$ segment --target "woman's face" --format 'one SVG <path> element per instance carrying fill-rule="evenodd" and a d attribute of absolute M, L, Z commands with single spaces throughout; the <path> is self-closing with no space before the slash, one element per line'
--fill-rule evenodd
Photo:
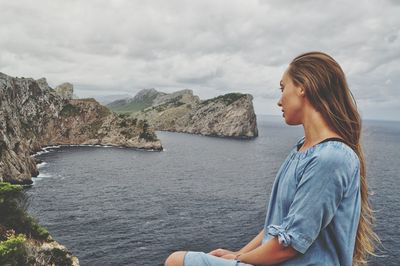
<path fill-rule="evenodd" d="M 280 98 L 278 102 L 278 106 L 282 108 L 283 116 L 285 118 L 285 122 L 289 125 L 298 125 L 303 123 L 303 110 L 305 97 L 303 88 L 295 86 L 292 80 L 287 73 L 287 69 L 282 77 L 280 84 L 282 93 Z"/>

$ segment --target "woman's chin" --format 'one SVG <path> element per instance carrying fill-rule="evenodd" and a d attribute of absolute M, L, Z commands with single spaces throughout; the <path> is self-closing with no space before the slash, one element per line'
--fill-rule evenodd
<path fill-rule="evenodd" d="M 288 119 L 284 116 L 283 115 L 286 124 L 289 125 L 293 125 L 293 126 L 302 124 L 301 122 L 297 121 L 295 121 Z"/>

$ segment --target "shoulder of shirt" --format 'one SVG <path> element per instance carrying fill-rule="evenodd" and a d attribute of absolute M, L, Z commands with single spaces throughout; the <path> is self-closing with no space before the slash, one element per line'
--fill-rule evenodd
<path fill-rule="evenodd" d="M 312 152 L 311 152 L 314 158 L 316 157 L 324 161 L 326 160 L 331 161 L 337 161 L 338 163 L 350 160 L 354 160 L 359 161 L 358 157 L 354 151 L 346 144 L 340 141 L 327 141 L 316 145 Z M 301 143 L 304 142 L 305 136 L 302 136 L 297 142 L 293 149 L 297 150 L 297 146 Z"/>
<path fill-rule="evenodd" d="M 328 162 L 340 165 L 351 165 L 354 167 L 358 166 L 359 162 L 359 159 L 355 152 L 346 144 L 342 142 L 338 141 L 328 141 L 318 145 L 318 146 L 314 151 L 314 155 L 317 160 L 324 162 Z"/>

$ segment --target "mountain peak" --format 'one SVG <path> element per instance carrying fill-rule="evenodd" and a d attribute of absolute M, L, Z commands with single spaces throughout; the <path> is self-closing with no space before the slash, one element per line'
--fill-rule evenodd
<path fill-rule="evenodd" d="M 147 98 L 153 98 L 160 93 L 156 89 L 152 88 L 148 88 L 150 89 L 143 89 L 138 92 L 134 97 L 133 100 L 136 101 L 142 101 Z"/>

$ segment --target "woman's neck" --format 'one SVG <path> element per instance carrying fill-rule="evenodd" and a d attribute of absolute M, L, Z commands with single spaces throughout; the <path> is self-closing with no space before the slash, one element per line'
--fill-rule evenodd
<path fill-rule="evenodd" d="M 304 143 L 300 150 L 304 150 L 322 141 L 327 138 L 335 137 L 342 138 L 338 134 L 331 129 L 323 118 L 321 114 L 314 109 L 308 110 L 305 114 L 303 122 L 303 126 L 305 138 Z"/>

